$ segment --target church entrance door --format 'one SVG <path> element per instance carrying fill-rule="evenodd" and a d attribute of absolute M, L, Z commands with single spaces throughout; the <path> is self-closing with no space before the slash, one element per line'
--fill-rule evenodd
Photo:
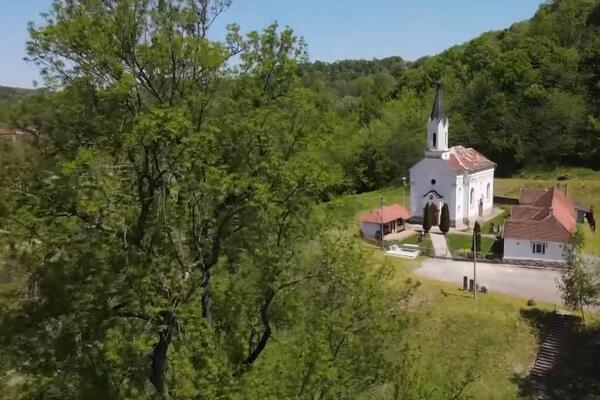
<path fill-rule="evenodd" d="M 439 223 L 439 210 L 435 203 L 430 203 L 429 206 L 429 213 L 430 219 L 432 226 L 437 226 Z"/>

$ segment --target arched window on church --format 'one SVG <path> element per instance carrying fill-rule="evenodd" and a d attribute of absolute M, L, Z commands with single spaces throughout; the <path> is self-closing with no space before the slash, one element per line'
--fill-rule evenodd
<path fill-rule="evenodd" d="M 435 148 L 437 147 L 437 133 L 434 132 L 433 135 L 432 143 L 432 147 Z"/>
<path fill-rule="evenodd" d="M 489 200 L 490 196 L 490 183 L 487 183 L 486 190 L 486 199 Z"/>
<path fill-rule="evenodd" d="M 469 203 L 472 207 L 474 200 L 474 188 L 471 188 L 470 192 L 470 196 Z"/>

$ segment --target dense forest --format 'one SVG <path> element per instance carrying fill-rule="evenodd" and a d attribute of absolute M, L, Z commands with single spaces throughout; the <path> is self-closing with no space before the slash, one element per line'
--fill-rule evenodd
<path fill-rule="evenodd" d="M 30 27 L 29 60 L 39 66 L 48 90 L 2 104 L 5 123 L 36 133 L 30 141 L 0 147 L 0 272 L 14 283 L 15 294 L 0 310 L 0 371 L 18 371 L 22 398 L 201 399 L 347 399 L 359 397 L 389 399 L 458 398 L 476 374 L 474 365 L 452 371 L 455 375 L 436 379 L 426 375 L 434 369 L 415 363 L 416 353 L 406 335 L 416 282 L 409 279 L 399 289 L 389 290 L 389 267 L 373 268 L 347 226 L 348 218 L 337 218 L 322 202 L 343 193 L 364 191 L 395 183 L 422 154 L 434 83 L 441 80 L 447 100 L 451 142 L 474 146 L 499 164 L 498 173 L 508 175 L 522 168 L 561 165 L 600 168 L 600 6 L 593 0 L 556 0 L 544 4 L 532 19 L 500 32 L 492 32 L 443 53 L 408 64 L 398 57 L 366 61 L 308 62 L 306 45 L 291 30 L 272 24 L 260 32 L 243 33 L 233 24 L 223 42 L 209 40 L 206 34 L 215 18 L 228 9 L 228 0 L 134 0 L 56 1 L 43 24 Z"/>
<path fill-rule="evenodd" d="M 377 60 L 345 60 L 331 63 L 299 61 L 298 71 L 302 84 L 320 102 L 322 110 L 327 110 L 337 145 L 332 145 L 328 157 L 343 168 L 344 180 L 338 191 L 362 191 L 374 189 L 398 180 L 421 155 L 424 144 L 424 128 L 430 105 L 435 82 L 442 82 L 451 125 L 450 143 L 476 147 L 498 163 L 498 176 L 508 176 L 523 168 L 551 168 L 559 166 L 574 166 L 600 169 L 599 75 L 600 51 L 600 11 L 595 0 L 562 0 L 544 3 L 530 20 L 517 23 L 502 31 L 488 32 L 464 44 L 453 47 L 438 55 L 407 62 L 398 56 Z M 11 117 L 4 104 L 0 103 L 0 120 L 8 121 Z M 0 91 L 0 102 L 5 100 L 4 92 Z"/>

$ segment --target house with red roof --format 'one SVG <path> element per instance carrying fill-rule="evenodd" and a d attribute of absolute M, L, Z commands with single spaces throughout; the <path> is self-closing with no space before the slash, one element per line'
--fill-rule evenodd
<path fill-rule="evenodd" d="M 521 190 L 519 204 L 512 207 L 510 219 L 505 222 L 503 234 L 504 242 L 504 258 L 508 260 L 534 260 L 556 262 L 565 262 L 568 254 L 568 241 L 576 229 L 575 205 L 572 200 L 555 187 L 546 190 L 529 188 Z"/>
<path fill-rule="evenodd" d="M 415 164 L 410 170 L 410 183 L 411 187 L 410 198 L 411 222 L 421 223 L 425 207 L 433 218 L 433 225 L 438 225 L 441 209 L 444 204 L 448 204 L 451 226 L 462 227 L 472 225 L 478 219 L 492 213 L 493 207 L 494 175 L 496 164 L 475 149 L 464 147 L 460 145 L 449 147 L 449 121 L 444 112 L 442 104 L 442 92 L 439 83 L 436 88 L 436 92 L 431 114 L 427 122 L 427 143 L 425 151 L 425 157 Z"/>
<path fill-rule="evenodd" d="M 384 236 L 394 233 L 400 232 L 405 229 L 405 222 L 410 218 L 410 214 L 408 210 L 399 204 L 394 204 L 364 214 L 360 216 L 362 234 L 366 237 L 375 238 L 380 238 L 381 230 L 383 229 Z"/>

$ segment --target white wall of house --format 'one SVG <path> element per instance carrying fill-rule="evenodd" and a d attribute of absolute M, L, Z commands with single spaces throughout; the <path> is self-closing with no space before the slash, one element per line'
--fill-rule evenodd
<path fill-rule="evenodd" d="M 362 231 L 364 236 L 369 237 L 375 237 L 377 232 L 381 230 L 381 225 L 377 223 L 363 222 L 362 223 Z"/>
<path fill-rule="evenodd" d="M 504 238 L 504 259 L 525 260 L 534 260 L 558 262 L 565 262 L 565 243 L 559 242 L 536 241 L 521 239 Z M 545 243 L 545 250 L 544 254 L 534 253 L 532 243 Z"/>

